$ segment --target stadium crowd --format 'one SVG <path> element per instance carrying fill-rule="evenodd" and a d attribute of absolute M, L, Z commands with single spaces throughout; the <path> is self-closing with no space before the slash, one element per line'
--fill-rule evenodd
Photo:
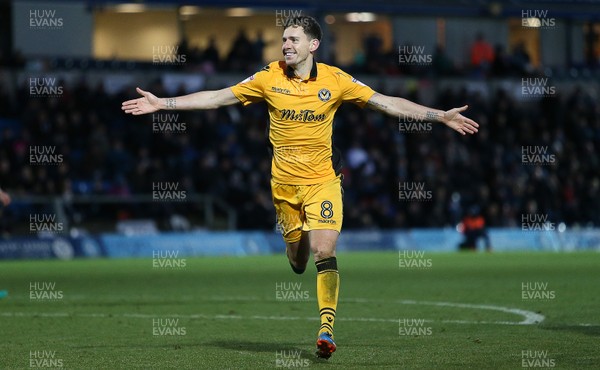
<path fill-rule="evenodd" d="M 460 87 L 440 91 L 434 106 L 444 109 L 469 103 L 468 115 L 480 123 L 482 128 L 476 136 L 463 137 L 444 127 L 426 125 L 411 131 L 390 116 L 344 104 L 336 114 L 334 141 L 344 155 L 345 228 L 378 228 L 452 226 L 457 224 L 468 206 L 480 205 L 489 226 L 520 226 L 522 214 L 546 214 L 551 222 L 563 222 L 569 225 L 600 225 L 600 112 L 600 108 L 589 94 L 574 85 L 570 91 L 561 90 L 554 96 L 524 103 L 515 101 L 506 91 L 499 88 L 489 100 Z M 0 153 L 0 185 L 17 195 L 80 194 L 111 194 L 125 197 L 131 194 L 150 193 L 154 182 L 177 182 L 190 194 L 210 193 L 223 199 L 238 211 L 239 228 L 273 229 L 275 221 L 269 191 L 270 160 L 265 132 L 268 120 L 266 108 L 262 103 L 243 108 L 239 105 L 212 111 L 180 112 L 176 116 L 157 118 L 185 123 L 184 130 L 156 129 L 156 116 L 135 117 L 124 115 L 120 108 L 121 102 L 133 96 L 133 86 L 110 96 L 101 85 L 93 86 L 81 82 L 71 87 L 65 87 L 60 96 L 49 98 L 32 97 L 26 84 L 21 85 L 13 100 L 5 85 L 0 87 L 0 122 L 2 127 Z M 60 165 L 31 165 L 30 154 L 31 146 L 53 147 L 62 157 Z M 382 91 L 419 102 L 419 92 L 415 89 L 410 91 Z M 532 149 L 545 153 L 532 163 L 522 154 Z M 399 190 L 414 189 L 428 196 L 399 196 Z M 168 95 L 159 83 L 146 87 L 160 96 Z"/>
<path fill-rule="evenodd" d="M 425 76 L 432 77 L 463 76 L 471 78 L 491 78 L 513 76 L 526 76 L 539 75 L 540 71 L 534 66 L 524 41 L 520 40 L 510 47 L 501 43 L 493 44 L 486 40 L 485 34 L 480 32 L 476 36 L 469 48 L 468 60 L 464 62 L 455 61 L 447 54 L 444 46 L 438 45 L 434 47 L 426 62 L 397 62 L 402 59 L 410 61 L 411 53 L 416 53 L 415 48 L 423 46 L 406 43 L 386 51 L 382 37 L 376 33 L 365 34 L 362 41 L 362 47 L 356 51 L 351 62 L 346 65 L 339 64 L 334 51 L 329 55 L 320 55 L 319 59 L 329 64 L 338 66 L 349 73 L 362 74 Z M 176 67 L 180 69 L 200 70 L 207 74 L 223 72 L 240 72 L 251 73 L 265 63 L 263 56 L 265 47 L 275 41 L 264 39 L 262 31 L 258 30 L 252 38 L 245 29 L 240 29 L 230 46 L 223 46 L 214 35 L 209 37 L 207 47 L 203 49 L 189 44 L 185 39 L 180 42 L 178 52 L 186 57 L 187 62 Z M 596 54 L 586 57 L 585 67 L 592 69 L 600 69 L 600 59 Z M 335 34 L 329 41 L 335 44 Z"/>

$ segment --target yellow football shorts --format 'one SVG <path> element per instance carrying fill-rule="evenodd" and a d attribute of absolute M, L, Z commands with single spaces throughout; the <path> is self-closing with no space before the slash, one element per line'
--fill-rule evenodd
<path fill-rule="evenodd" d="M 286 243 L 293 243 L 300 240 L 302 231 L 322 229 L 341 231 L 343 216 L 343 206 L 342 202 L 343 192 L 341 184 L 341 176 L 320 184 L 310 185 L 289 185 L 281 184 L 271 181 L 272 195 L 277 218 L 278 227 L 282 233 Z"/>

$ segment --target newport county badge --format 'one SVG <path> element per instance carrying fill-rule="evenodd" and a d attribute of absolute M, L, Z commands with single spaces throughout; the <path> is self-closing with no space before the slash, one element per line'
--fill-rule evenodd
<path fill-rule="evenodd" d="M 321 101 L 325 102 L 329 101 L 331 97 L 331 93 L 328 89 L 324 88 L 318 92 L 318 97 Z"/>

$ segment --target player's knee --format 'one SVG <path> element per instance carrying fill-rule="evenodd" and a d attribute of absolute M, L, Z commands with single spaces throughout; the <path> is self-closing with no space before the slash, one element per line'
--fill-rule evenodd
<path fill-rule="evenodd" d="M 317 261 L 333 257 L 335 257 L 335 246 L 315 246 L 313 249 L 314 260 Z"/>
<path fill-rule="evenodd" d="M 312 230 L 310 236 L 310 247 L 316 261 L 328 258 L 335 257 L 336 242 L 339 235 L 339 231 L 333 230 Z"/>

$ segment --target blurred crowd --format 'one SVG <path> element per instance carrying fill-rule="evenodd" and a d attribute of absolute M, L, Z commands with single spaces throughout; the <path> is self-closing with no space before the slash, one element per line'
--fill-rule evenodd
<path fill-rule="evenodd" d="M 344 171 L 344 228 L 390 228 L 455 226 L 469 207 L 479 205 L 489 226 L 520 226 L 523 214 L 548 215 L 550 222 L 587 226 L 600 224 L 600 109 L 595 98 L 574 85 L 553 96 L 525 103 L 515 101 L 507 91 L 499 89 L 488 99 L 461 86 L 440 91 L 434 105 L 444 110 L 469 103 L 468 116 L 479 122 L 482 127 L 477 135 L 464 137 L 446 127 L 424 126 L 416 131 L 402 130 L 397 118 L 347 104 L 340 107 L 335 120 L 334 143 L 342 151 L 346 164 Z M 178 112 L 177 118 L 157 118 L 186 123 L 183 131 L 156 130 L 156 117 L 124 115 L 120 109 L 122 101 L 135 97 L 133 86 L 110 96 L 102 85 L 94 86 L 81 82 L 69 88 L 67 84 L 59 97 L 32 97 L 27 85 L 21 85 L 13 100 L 5 87 L 0 84 L 0 124 L 0 186 L 14 195 L 34 195 L 109 194 L 126 197 L 132 194 L 150 194 L 155 182 L 176 182 L 190 194 L 212 194 L 222 199 L 238 212 L 238 227 L 244 229 L 273 229 L 275 220 L 270 193 L 270 159 L 265 132 L 268 122 L 267 108 L 263 103 L 244 107 L 237 105 L 212 111 Z M 52 147 L 63 157 L 57 165 L 32 165 L 30 159 L 31 146 Z M 523 149 L 544 147 L 547 155 L 534 164 L 523 160 Z M 421 101 L 418 89 L 389 91 L 373 85 L 383 93 L 407 98 L 417 102 Z M 399 197 L 399 190 L 416 186 L 430 195 L 423 197 Z M 159 82 L 147 88 L 158 96 L 168 95 Z"/>
<path fill-rule="evenodd" d="M 585 60 L 576 64 L 557 66 L 544 66 L 544 60 L 534 63 L 527 44 L 522 40 L 508 46 L 501 43 L 493 44 L 487 40 L 483 33 L 478 33 L 468 47 L 468 53 L 464 61 L 453 60 L 443 45 L 417 45 L 409 43 L 399 43 L 397 47 L 386 50 L 381 36 L 375 32 L 363 35 L 362 48 L 356 50 L 351 62 L 343 64 L 337 61 L 335 50 L 335 35 L 331 35 L 326 42 L 331 43 L 329 55 L 317 54 L 317 60 L 337 66 L 352 74 L 370 74 L 400 76 L 415 76 L 431 78 L 442 77 L 460 77 L 481 79 L 546 75 L 550 73 L 565 74 L 567 70 L 577 74 L 596 73 L 600 68 L 600 54 L 591 46 L 587 46 Z M 265 60 L 264 51 L 267 46 L 275 44 L 279 46 L 281 41 L 265 39 L 261 30 L 257 30 L 252 37 L 243 27 L 230 44 L 219 42 L 218 36 L 212 35 L 208 37 L 206 48 L 189 43 L 187 39 L 181 40 L 177 46 L 177 57 L 186 62 L 161 65 L 162 70 L 174 69 L 202 73 L 206 75 L 225 72 L 251 73 L 271 61 Z M 28 60 L 17 51 L 7 51 L 0 48 L 0 67 L 20 69 L 28 65 L 48 65 L 54 68 L 65 68 L 97 69 L 116 68 L 153 69 L 157 67 L 151 62 L 140 62 L 113 60 L 94 61 L 88 58 L 55 58 Z"/>
<path fill-rule="evenodd" d="M 219 48 L 219 44 L 215 35 L 209 37 L 207 47 L 203 49 L 196 46 L 191 46 L 185 38 L 178 45 L 178 53 L 186 57 L 186 64 L 181 68 L 195 68 L 199 66 L 204 73 L 214 73 L 218 71 L 230 71 L 250 73 L 254 71 L 257 67 L 264 65 L 264 49 L 270 43 L 264 39 L 262 30 L 257 31 L 253 40 L 249 35 L 244 28 L 239 30 L 237 35 L 230 46 L 224 50 Z"/>
<path fill-rule="evenodd" d="M 459 63 L 451 58 L 443 45 L 437 45 L 432 54 L 422 45 L 416 45 L 409 43 L 402 44 L 398 48 L 387 51 L 383 50 L 383 41 L 379 35 L 373 33 L 364 37 L 362 50 L 356 55 L 352 64 L 345 68 L 354 73 L 374 73 L 378 74 L 440 77 L 451 76 L 464 76 L 472 78 L 488 78 L 514 76 L 523 77 L 540 73 L 534 66 L 524 42 L 518 42 L 508 52 L 503 44 L 493 45 L 486 40 L 483 33 L 477 34 L 474 42 L 470 45 L 467 63 Z"/>
<path fill-rule="evenodd" d="M 535 66 L 524 40 L 518 41 L 509 47 L 501 43 L 493 44 L 486 39 L 485 34 L 480 32 L 469 46 L 467 61 L 456 61 L 451 58 L 443 45 L 436 45 L 431 52 L 428 46 L 403 43 L 397 48 L 385 49 L 382 37 L 376 33 L 366 33 L 362 40 L 362 48 L 356 51 L 351 63 L 344 65 L 337 61 L 335 51 L 336 38 L 333 33 L 327 41 L 331 43 L 332 52 L 328 55 L 318 55 L 317 59 L 340 67 L 350 73 L 361 74 L 427 76 L 432 77 L 462 76 L 472 78 L 500 78 L 510 76 L 524 77 L 542 74 L 539 66 Z M 229 46 L 221 46 L 216 36 L 210 36 L 206 49 L 190 46 L 186 40 L 181 41 L 178 48 L 178 53 L 187 57 L 187 63 L 178 67 L 184 69 L 199 69 L 205 73 L 225 72 L 229 71 L 250 73 L 267 62 L 264 58 L 264 48 L 273 43 L 279 45 L 279 40 L 265 40 L 261 29 L 252 38 L 245 29 L 240 29 L 237 36 Z M 600 69 L 600 55 L 591 51 L 586 56 L 582 67 L 592 69 Z"/>

